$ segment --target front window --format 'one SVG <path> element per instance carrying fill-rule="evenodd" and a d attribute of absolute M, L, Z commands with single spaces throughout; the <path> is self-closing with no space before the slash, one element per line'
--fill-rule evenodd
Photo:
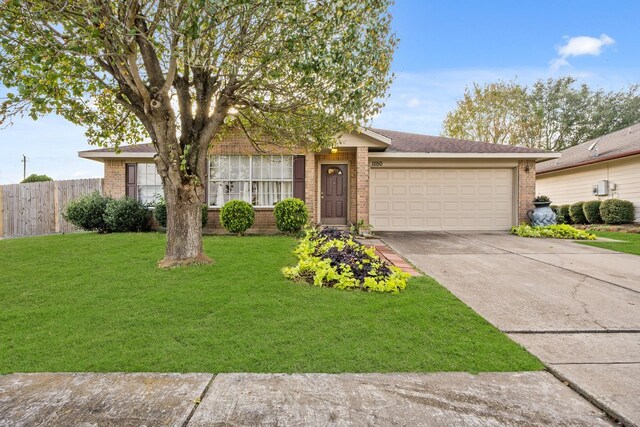
<path fill-rule="evenodd" d="M 278 202 L 293 195 L 293 156 L 227 156 L 222 155 L 218 156 L 211 156 L 209 160 L 209 206 L 220 207 L 230 200 L 243 200 L 257 207 L 272 207 Z"/>
<path fill-rule="evenodd" d="M 160 176 L 157 172 L 155 163 L 138 163 L 137 168 L 137 187 L 138 201 L 144 204 L 154 204 L 163 194 L 163 189 Z"/>

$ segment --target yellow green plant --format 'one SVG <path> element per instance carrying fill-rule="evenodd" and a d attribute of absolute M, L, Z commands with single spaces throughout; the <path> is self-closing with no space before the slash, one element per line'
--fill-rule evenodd
<path fill-rule="evenodd" d="M 374 249 L 365 246 L 355 241 L 349 234 L 330 229 L 319 231 L 309 228 L 295 251 L 298 261 L 297 265 L 290 267 L 285 267 L 282 271 L 285 276 L 291 280 L 302 281 L 321 287 L 333 287 L 339 289 L 358 289 L 367 291 L 396 293 L 405 288 L 409 275 L 398 268 L 387 264 L 377 256 Z"/>

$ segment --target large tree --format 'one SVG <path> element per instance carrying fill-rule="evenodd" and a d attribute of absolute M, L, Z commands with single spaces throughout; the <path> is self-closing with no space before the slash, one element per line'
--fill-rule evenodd
<path fill-rule="evenodd" d="M 625 127 L 640 122 L 640 86 L 630 86 L 627 91 L 611 92 L 590 89 L 586 84 L 578 85 L 572 76 L 557 79 L 539 80 L 530 87 L 513 82 L 499 82 L 482 85 L 476 84 L 465 89 L 464 95 L 454 110 L 448 113 L 443 124 L 443 134 L 453 137 L 552 150 L 561 150 Z"/>
<path fill-rule="evenodd" d="M 208 261 L 202 249 L 200 207 L 203 200 L 208 147 L 232 127 L 242 129 L 256 146 L 266 143 L 314 148 L 332 146 L 338 134 L 364 125 L 379 109 L 391 81 L 389 70 L 396 40 L 390 30 L 389 0 L 72 0 L 5 0 L 0 7 L 0 79 L 6 87 L 15 88 L 0 105 L 0 123 L 17 114 L 28 114 L 35 118 L 52 112 L 86 128 L 89 143 L 116 147 L 122 143 L 135 143 L 148 138 L 157 150 L 155 161 L 163 183 L 168 212 L 166 254 L 161 266 Z"/>

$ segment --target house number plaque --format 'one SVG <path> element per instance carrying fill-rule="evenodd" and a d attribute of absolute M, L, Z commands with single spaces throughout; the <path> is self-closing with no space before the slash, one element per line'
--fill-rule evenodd
<path fill-rule="evenodd" d="M 372 167 L 379 167 L 383 166 L 383 161 L 372 161 L 371 164 Z"/>

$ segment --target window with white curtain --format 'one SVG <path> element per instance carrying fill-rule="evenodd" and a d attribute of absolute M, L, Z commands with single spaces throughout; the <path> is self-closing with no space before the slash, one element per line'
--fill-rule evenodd
<path fill-rule="evenodd" d="M 248 156 L 221 155 L 209 157 L 209 206 L 220 207 L 230 200 L 243 200 L 257 207 L 271 207 L 282 200 L 293 196 L 293 156 Z"/>
<path fill-rule="evenodd" d="M 159 198 L 163 196 L 163 191 L 162 182 L 160 176 L 157 172 L 155 163 L 137 163 L 137 174 L 136 178 L 138 199 L 141 203 L 148 204 L 153 204 L 158 201 Z"/>

